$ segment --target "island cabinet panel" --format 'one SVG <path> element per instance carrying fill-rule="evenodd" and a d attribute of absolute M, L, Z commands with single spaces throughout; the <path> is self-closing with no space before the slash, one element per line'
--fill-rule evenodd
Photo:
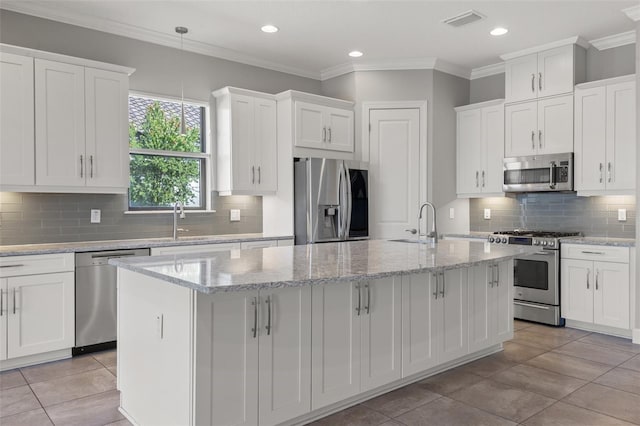
<path fill-rule="evenodd" d="M 437 363 L 436 335 L 435 306 L 438 302 L 435 297 L 436 291 L 436 275 L 427 273 L 404 276 L 402 280 L 402 341 L 403 347 L 402 360 L 403 378 L 433 368 Z"/>
<path fill-rule="evenodd" d="M 468 313 L 469 335 L 469 350 L 472 352 L 482 349 L 490 345 L 494 339 L 494 334 L 493 330 L 495 322 L 489 307 L 492 303 L 493 291 L 493 283 L 491 275 L 494 270 L 493 265 L 482 264 L 473 267 L 469 269 L 469 309 Z"/>
<path fill-rule="evenodd" d="M 259 426 L 275 425 L 310 412 L 311 404 L 311 287 L 306 286 L 260 291 L 259 372 Z"/>
<path fill-rule="evenodd" d="M 343 400 L 360 393 L 360 368 L 361 362 L 360 343 L 362 302 L 361 283 L 335 283 L 312 287 L 312 409 L 317 409 Z"/>
<path fill-rule="evenodd" d="M 361 315 L 362 320 L 361 343 L 362 364 L 361 373 L 361 391 L 366 391 L 389 383 L 402 377 L 402 332 L 401 323 L 402 319 L 401 310 L 401 276 L 364 282 L 361 288 L 362 292 L 363 308 Z"/>
<path fill-rule="evenodd" d="M 440 329 L 442 334 L 441 339 L 441 346 L 439 363 L 443 363 L 464 356 L 468 354 L 468 307 L 467 268 L 458 268 L 440 273 L 440 285 L 439 298 L 440 302 L 438 314 L 438 318 L 442 325 Z"/>
<path fill-rule="evenodd" d="M 259 337 L 260 330 L 258 292 L 232 292 L 213 295 L 197 294 L 197 309 L 196 340 L 197 344 L 196 361 L 196 424 L 219 425 L 256 425 L 258 421 L 258 371 Z"/>
<path fill-rule="evenodd" d="M 500 262 L 495 265 L 495 283 L 494 287 L 495 296 L 492 300 L 496 303 L 489 308 L 495 312 L 496 318 L 496 334 L 494 343 L 502 343 L 514 337 L 513 322 L 514 315 L 513 310 L 513 275 L 514 260 L 510 260 Z"/>
<path fill-rule="evenodd" d="M 192 424 L 193 365 L 193 321 L 194 315 L 192 290 L 127 270 L 118 269 L 118 386 L 121 391 L 121 408 L 134 423 L 140 425 L 183 425 Z"/>

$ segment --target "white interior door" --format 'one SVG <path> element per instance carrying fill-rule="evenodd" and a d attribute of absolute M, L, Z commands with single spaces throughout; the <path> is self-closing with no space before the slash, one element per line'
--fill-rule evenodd
<path fill-rule="evenodd" d="M 394 238 L 406 236 L 406 229 L 417 228 L 417 215 L 420 199 L 420 129 L 418 108 L 408 108 L 406 109 L 372 109 L 369 113 L 370 127 L 370 162 L 369 166 L 371 203 L 370 231 L 373 238 Z"/>

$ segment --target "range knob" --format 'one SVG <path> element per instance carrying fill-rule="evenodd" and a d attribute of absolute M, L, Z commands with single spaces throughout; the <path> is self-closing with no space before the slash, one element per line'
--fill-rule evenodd
<path fill-rule="evenodd" d="M 547 241 L 542 241 L 542 246 L 546 246 L 547 245 Z"/>
<path fill-rule="evenodd" d="M 507 243 L 507 238 L 505 237 L 502 238 L 502 243 L 506 243 L 505 244 Z"/>
<path fill-rule="evenodd" d="M 533 242 L 533 245 L 539 245 L 540 243 L 540 241 L 539 240 L 535 240 L 535 239 L 531 242 Z"/>
<path fill-rule="evenodd" d="M 494 237 L 489 237 L 489 242 L 492 243 L 496 240 L 495 239 Z"/>
<path fill-rule="evenodd" d="M 555 243 L 554 241 L 549 241 L 548 246 L 552 247 L 556 244 Z"/>

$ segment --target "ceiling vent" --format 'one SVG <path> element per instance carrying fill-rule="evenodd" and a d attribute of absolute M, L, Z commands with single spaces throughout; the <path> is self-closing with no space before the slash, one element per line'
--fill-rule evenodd
<path fill-rule="evenodd" d="M 469 10 L 467 11 L 452 17 L 446 19 L 441 22 L 448 24 L 454 27 L 460 27 L 474 22 L 480 20 L 484 19 L 485 17 L 484 15 L 474 10 Z"/>

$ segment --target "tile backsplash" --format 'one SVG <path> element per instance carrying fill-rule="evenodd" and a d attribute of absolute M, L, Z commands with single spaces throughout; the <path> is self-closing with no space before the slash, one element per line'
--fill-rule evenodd
<path fill-rule="evenodd" d="M 4 193 L 0 194 L 0 245 L 126 239 L 171 237 L 173 215 L 169 213 L 141 214 L 123 214 L 127 209 L 127 196 L 108 194 L 52 194 L 30 193 Z M 262 232 L 262 197 L 238 196 L 226 196 L 214 197 L 213 204 L 216 213 L 187 213 L 186 219 L 179 219 L 178 227 L 188 229 L 180 235 L 206 235 Z M 90 224 L 90 209 L 101 209 L 101 224 Z M 241 219 L 238 223 L 229 221 L 230 209 L 241 209 Z"/>
<path fill-rule="evenodd" d="M 596 236 L 626 238 L 635 238 L 636 228 L 635 196 L 578 197 L 575 193 L 532 193 L 530 194 L 520 194 L 514 197 L 474 199 L 470 200 L 470 231 L 497 231 L 515 229 L 530 229 L 556 231 L 580 231 L 586 236 Z M 618 209 L 627 209 L 627 220 L 623 222 L 618 221 Z M 491 209 L 491 219 L 483 219 L 485 208 Z"/>

